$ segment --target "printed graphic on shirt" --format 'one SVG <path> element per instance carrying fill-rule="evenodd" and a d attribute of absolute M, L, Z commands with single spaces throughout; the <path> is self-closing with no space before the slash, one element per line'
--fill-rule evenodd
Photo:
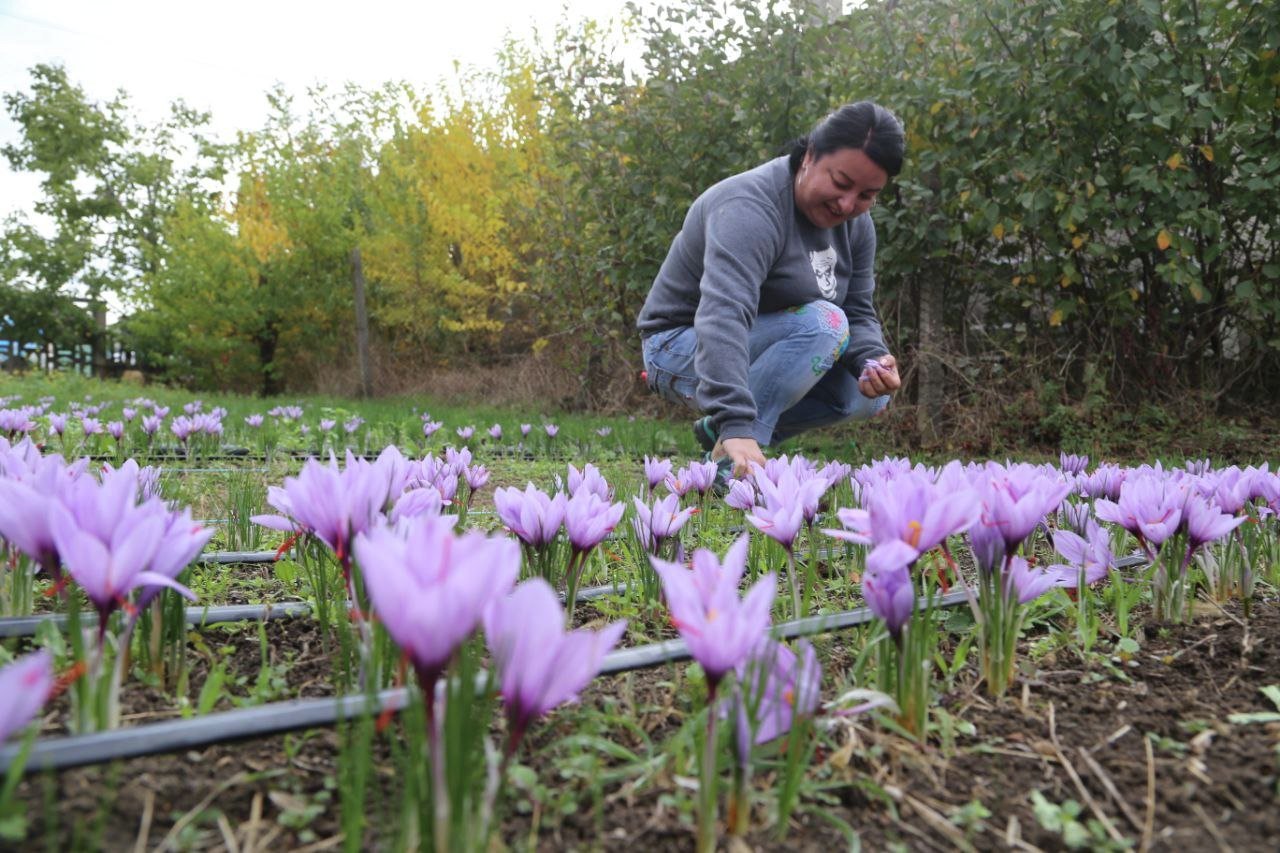
<path fill-rule="evenodd" d="M 836 255 L 835 249 L 829 246 L 823 250 L 810 252 L 810 259 L 818 288 L 823 298 L 828 299 L 834 299 L 836 292 L 836 279 L 835 275 Z"/>

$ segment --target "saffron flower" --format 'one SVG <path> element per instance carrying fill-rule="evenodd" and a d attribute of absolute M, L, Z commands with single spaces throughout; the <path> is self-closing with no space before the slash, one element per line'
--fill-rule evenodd
<path fill-rule="evenodd" d="M 638 498 L 633 498 L 635 516 L 632 521 L 634 531 L 649 553 L 657 555 L 666 539 L 677 536 L 680 530 L 694 512 L 694 508 L 680 509 L 679 497 L 673 494 L 656 500 L 651 507 Z"/>
<path fill-rule="evenodd" d="M 752 746 L 765 744 L 788 733 L 796 719 L 812 715 L 819 706 L 822 671 L 815 651 L 807 641 L 798 641 L 799 655 L 785 644 L 765 636 L 759 640 L 748 656 L 735 670 L 741 690 L 734 697 L 730 708 L 733 715 L 736 753 L 740 767 L 749 767 Z"/>
<path fill-rule="evenodd" d="M 531 431 L 532 425 L 528 423 L 522 423 L 520 426 L 520 432 L 522 437 L 527 437 Z"/>
<path fill-rule="evenodd" d="M 672 470 L 672 463 L 670 459 L 652 457 L 645 455 L 643 459 L 644 472 L 650 492 L 666 480 Z"/>
<path fill-rule="evenodd" d="M 318 424 L 318 427 L 321 432 L 327 433 L 333 430 L 336 426 L 336 419 L 321 419 Z"/>
<path fill-rule="evenodd" d="M 691 655 L 702 667 L 712 691 L 726 674 L 744 660 L 751 649 L 766 631 L 770 622 L 770 610 L 775 593 L 775 576 L 771 573 L 765 575 L 739 600 L 738 585 L 745 570 L 749 537 L 739 536 L 726 552 L 723 562 L 707 549 L 697 549 L 692 556 L 693 572 L 683 566 L 651 557 L 650 561 L 659 575 L 675 626 L 688 645 Z"/>
<path fill-rule="evenodd" d="M 356 535 L 353 546 L 375 614 L 401 649 L 406 652 L 419 675 L 428 705 L 432 703 L 434 684 L 459 645 L 477 628 L 488 605 L 511 590 L 519 573 L 520 557 L 517 543 L 505 537 L 490 537 L 473 530 L 457 536 L 452 529 L 456 519 L 448 516 L 416 516 L 393 528 L 382 523 Z"/>
<path fill-rule="evenodd" d="M 916 597 L 907 562 L 889 563 L 872 567 L 869 559 L 867 568 L 862 577 L 862 593 L 869 609 L 879 618 L 883 620 L 891 635 L 896 641 L 900 638 L 902 631 L 914 612 Z M 880 552 L 885 555 L 888 551 L 899 550 L 905 555 L 910 549 L 904 544 L 890 545 Z"/>
<path fill-rule="evenodd" d="M 347 420 L 343 423 L 344 432 L 349 435 L 358 431 L 365 421 L 361 416 L 357 415 Z"/>
<path fill-rule="evenodd" d="M 555 437 L 558 434 L 559 428 L 557 425 L 551 424 L 547 424 L 544 428 L 547 436 L 551 438 Z"/>
<path fill-rule="evenodd" d="M 256 429 L 261 427 L 264 422 L 264 417 L 262 414 L 256 413 L 246 416 L 244 419 L 245 424 L 251 428 Z"/>
<path fill-rule="evenodd" d="M 285 478 L 283 487 L 269 487 L 266 501 L 282 515 L 257 515 L 250 517 L 253 522 L 269 528 L 293 533 L 304 532 L 312 534 L 332 549 L 343 568 L 344 577 L 349 577 L 351 543 L 356 535 L 371 528 L 380 515 L 389 498 L 387 472 L 349 457 L 346 469 L 340 469 L 334 459 L 327 465 L 309 458 L 297 476 Z"/>
<path fill-rule="evenodd" d="M 443 422 L 427 420 L 422 423 L 422 430 L 425 438 L 430 438 L 443 426 Z"/>
<path fill-rule="evenodd" d="M 1066 564 L 1055 564 L 1047 567 L 1047 571 L 1057 573 L 1057 585 L 1068 588 L 1078 588 L 1082 574 L 1085 585 L 1091 585 L 1104 579 L 1115 565 L 1115 557 L 1111 550 L 1109 533 L 1091 517 L 1085 524 L 1086 538 L 1068 530 L 1058 530 L 1053 537 L 1053 545 L 1056 551 L 1065 558 Z"/>
<path fill-rule="evenodd" d="M 459 427 L 456 431 L 458 436 L 464 441 L 468 441 L 473 437 L 475 430 L 474 426 L 467 425 L 469 426 Z"/>
<path fill-rule="evenodd" d="M 554 498 L 536 488 L 533 483 L 529 483 L 523 492 L 514 487 L 495 489 L 494 498 L 495 509 L 501 522 L 525 544 L 533 548 L 543 548 L 555 538 L 564 520 L 567 500 L 563 493 L 557 493 Z"/>
<path fill-rule="evenodd" d="M 729 487 L 725 497 L 726 504 L 732 508 L 744 511 L 754 508 L 756 500 L 756 492 L 750 481 L 743 479 L 730 479 Z"/>
<path fill-rule="evenodd" d="M 567 490 L 571 498 L 575 496 L 581 491 L 587 491 L 596 494 L 602 501 L 612 501 L 613 491 L 596 466 L 590 463 L 586 463 L 580 472 L 571 462 L 568 467 Z"/>
<path fill-rule="evenodd" d="M 584 629 L 565 632 L 565 617 L 558 598 L 550 585 L 543 578 L 533 578 L 518 585 L 510 595 L 492 602 L 484 615 L 484 633 L 500 678 L 500 689 L 508 720 L 508 754 L 514 753 L 529 725 L 555 707 L 572 700 L 597 674 L 605 656 L 619 641 L 626 627 L 626 620 L 616 621 L 597 631 Z"/>
<path fill-rule="evenodd" d="M 1135 536 L 1150 558 L 1156 558 L 1152 548 L 1157 549 L 1176 532 L 1180 524 L 1185 495 L 1178 487 L 1170 485 L 1161 475 L 1148 474 L 1127 479 L 1121 487 L 1118 501 L 1103 499 L 1095 500 L 1095 513 L 1099 519 L 1117 524 Z"/>
<path fill-rule="evenodd" d="M 27 726 L 35 717 L 52 693 L 55 684 L 52 653 L 45 648 L 15 660 L 0 669 L 0 743 Z"/>
<path fill-rule="evenodd" d="M 503 434 L 502 427 L 498 424 L 494 423 L 488 430 L 488 434 L 490 438 L 496 441 L 501 439 Z"/>
<path fill-rule="evenodd" d="M 1225 512 L 1217 505 L 1198 495 L 1192 495 L 1183 507 L 1182 520 L 1188 536 L 1188 550 L 1193 552 L 1204 544 L 1220 539 L 1233 531 L 1247 520 L 1247 516 Z"/>

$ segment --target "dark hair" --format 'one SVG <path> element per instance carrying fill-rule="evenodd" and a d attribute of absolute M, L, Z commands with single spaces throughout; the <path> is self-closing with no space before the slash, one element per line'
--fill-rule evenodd
<path fill-rule="evenodd" d="M 842 106 L 817 123 L 808 134 L 788 143 L 783 152 L 789 155 L 789 168 L 795 175 L 806 153 L 812 152 L 814 159 L 843 148 L 861 150 L 891 177 L 895 176 L 901 171 L 905 152 L 905 137 L 901 122 L 891 111 L 871 101 L 861 101 Z"/>

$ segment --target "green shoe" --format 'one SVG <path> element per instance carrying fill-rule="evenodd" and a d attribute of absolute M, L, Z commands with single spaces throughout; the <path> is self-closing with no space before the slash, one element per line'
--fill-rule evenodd
<path fill-rule="evenodd" d="M 701 449 L 709 453 L 715 447 L 718 437 L 712 425 L 711 416 L 705 416 L 694 421 L 692 427 L 694 437 Z"/>

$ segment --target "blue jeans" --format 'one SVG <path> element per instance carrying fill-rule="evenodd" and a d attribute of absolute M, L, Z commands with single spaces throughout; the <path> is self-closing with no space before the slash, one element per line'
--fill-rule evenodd
<path fill-rule="evenodd" d="M 850 420 L 869 418 L 886 407 L 889 397 L 866 398 L 859 390 L 856 377 L 836 363 L 848 345 L 848 321 L 840 307 L 822 300 L 775 313 L 758 315 L 748 335 L 749 366 L 748 385 L 758 410 L 751 434 L 763 446 L 774 445 L 801 432 Z M 650 388 L 665 398 L 699 412 L 694 398 L 698 380 L 694 370 L 696 332 L 690 325 L 656 333 L 643 340 L 643 358 Z"/>

